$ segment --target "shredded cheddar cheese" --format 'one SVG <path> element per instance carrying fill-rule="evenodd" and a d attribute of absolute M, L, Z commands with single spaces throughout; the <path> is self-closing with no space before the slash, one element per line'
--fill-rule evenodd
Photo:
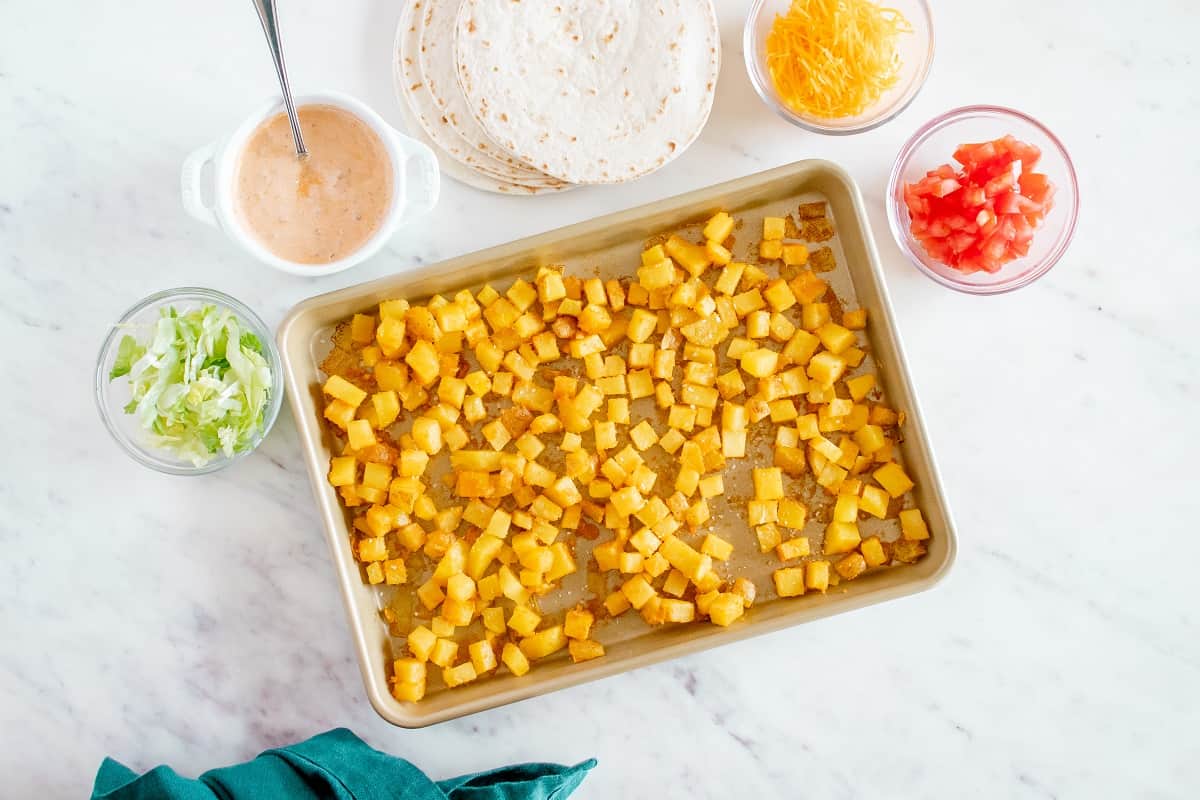
<path fill-rule="evenodd" d="M 841 118 L 860 115 L 898 81 L 901 62 L 896 47 L 898 34 L 913 32 L 911 25 L 898 10 L 882 7 L 868 0 L 792 0 L 786 15 L 777 15 L 766 40 L 767 66 L 776 90 L 785 104 L 797 113 L 824 118 Z"/>

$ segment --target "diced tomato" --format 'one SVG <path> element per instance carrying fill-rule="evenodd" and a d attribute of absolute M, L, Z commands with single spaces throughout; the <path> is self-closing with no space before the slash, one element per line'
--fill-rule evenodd
<path fill-rule="evenodd" d="M 943 179 L 938 181 L 937 185 L 933 189 L 931 193 L 936 197 L 941 198 L 946 196 L 952 193 L 962 186 L 957 180 L 951 179 Z"/>
<path fill-rule="evenodd" d="M 1014 192 L 1006 192 L 995 197 L 995 207 L 996 213 L 1005 215 L 1021 213 L 1017 199 L 1019 195 Z"/>
<path fill-rule="evenodd" d="M 968 207 L 975 206 L 981 206 L 986 202 L 987 198 L 986 192 L 981 187 L 973 186 L 964 190 L 963 199 L 963 205 Z"/>
<path fill-rule="evenodd" d="M 929 256 L 965 274 L 982 271 L 997 272 L 1005 264 L 1029 253 L 1035 232 L 1053 206 L 1054 187 L 1046 175 L 1032 171 L 1042 155 L 1037 147 L 1007 135 L 993 141 L 962 145 L 954 151 L 954 158 L 962 168 L 944 164 L 928 171 L 923 179 L 903 186 L 903 197 L 910 216 L 910 230 Z"/>

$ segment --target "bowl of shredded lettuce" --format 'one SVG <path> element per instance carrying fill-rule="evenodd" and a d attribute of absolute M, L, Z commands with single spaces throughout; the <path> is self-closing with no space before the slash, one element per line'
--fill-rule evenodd
<path fill-rule="evenodd" d="M 202 474 L 221 469 L 253 451 L 266 436 L 280 411 L 283 391 L 281 366 L 270 332 L 256 314 L 236 299 L 206 288 L 179 288 L 156 293 L 135 304 L 113 325 L 102 346 L 95 376 L 95 390 L 101 417 L 117 443 L 142 464 L 169 474 Z"/>

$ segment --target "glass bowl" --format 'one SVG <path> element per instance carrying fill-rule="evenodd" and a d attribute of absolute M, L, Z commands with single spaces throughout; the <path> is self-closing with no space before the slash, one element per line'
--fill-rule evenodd
<path fill-rule="evenodd" d="M 210 289 L 187 287 L 166 290 L 150 295 L 133 306 L 113 324 L 102 345 L 96 365 L 94 390 L 101 418 L 112 437 L 130 456 L 143 465 L 163 473 L 175 475 L 195 475 L 211 473 L 229 466 L 257 448 L 272 427 L 280 410 L 283 396 L 282 369 L 276 345 L 268 328 L 253 311 L 232 297 Z M 163 307 L 173 305 L 182 310 L 204 304 L 212 304 L 229 308 L 259 339 L 272 372 L 272 388 L 265 413 L 263 426 L 248 447 L 230 457 L 219 455 L 200 467 L 154 447 L 144 439 L 144 432 L 134 415 L 123 413 L 130 398 L 128 379 L 120 378 L 110 381 L 109 376 L 118 351 L 120 340 L 131 328 L 155 323 Z"/>
<path fill-rule="evenodd" d="M 1065 252 L 1073 236 L 1078 213 L 1078 188 L 1074 166 L 1060 140 L 1043 125 L 1028 115 L 1005 107 L 980 105 L 954 109 L 933 119 L 920 128 L 902 148 L 891 172 L 886 194 L 887 215 L 890 229 L 899 247 L 921 271 L 940 284 L 962 292 L 981 295 L 1005 293 L 1026 286 L 1048 272 Z M 920 180 L 930 170 L 944 163 L 956 164 L 952 154 L 960 144 L 993 140 L 1006 134 L 1039 147 L 1043 155 L 1034 170 L 1046 174 L 1055 186 L 1054 206 L 1034 235 L 1028 255 L 1007 263 L 997 272 L 964 274 L 931 258 L 910 232 L 910 217 L 903 196 L 904 184 Z"/>
<path fill-rule="evenodd" d="M 931 9 L 926 0 L 894 0 L 883 4 L 900 12 L 912 25 L 913 33 L 900 35 L 897 46 L 901 61 L 900 75 L 896 84 L 860 115 L 841 118 L 823 118 L 801 114 L 788 107 L 777 94 L 766 65 L 766 38 L 776 16 L 785 14 L 790 4 L 787 0 L 755 0 L 748 15 L 743 34 L 743 51 L 750 82 L 761 99 L 780 116 L 799 127 L 822 134 L 847 135 L 874 129 L 895 117 L 912 102 L 927 78 L 934 57 L 934 39 Z"/>

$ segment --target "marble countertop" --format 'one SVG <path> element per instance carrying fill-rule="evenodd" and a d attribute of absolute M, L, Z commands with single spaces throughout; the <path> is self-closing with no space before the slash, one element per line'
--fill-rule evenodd
<path fill-rule="evenodd" d="M 1194 2 L 1051 2 L 937 3 L 938 55 L 929 84 L 910 109 L 880 130 L 844 139 L 805 134 L 773 116 L 752 93 L 741 62 L 740 25 L 748 3 L 720 0 L 725 60 L 712 119 L 696 146 L 661 172 L 636 183 L 535 199 L 499 198 L 447 182 L 437 211 L 356 271 L 322 279 L 295 279 L 257 265 L 216 231 L 189 220 L 178 202 L 178 167 L 188 151 L 225 132 L 273 89 L 274 78 L 250 4 L 233 0 L 183 7 L 143 1 L 56 4 L 8 0 L 0 17 L 0 328 L 6 385 L 0 417 L 7 454 L 0 463 L 0 769 L 8 798 L 84 797 L 100 759 L 108 753 L 142 770 L 166 761 L 188 775 L 342 724 L 441 777 L 518 760 L 601 760 L 579 798 L 880 797 L 1193 797 L 1200 793 L 1200 634 L 1193 598 L 1200 495 L 1185 468 L 1198 444 L 1200 229 L 1190 183 L 1199 180 L 1200 74 L 1194 49 L 1200 18 Z M 108 322 L 139 297 L 171 285 L 204 284 L 242 298 L 274 325 L 301 298 L 813 155 L 843 163 L 861 185 L 961 539 L 957 566 L 937 590 L 417 732 L 383 724 L 367 704 L 288 410 L 257 455 L 203 480 L 161 477 L 123 457 L 99 424 L 90 394 L 93 359 Z M 1009 296 L 977 299 L 948 292 L 908 267 L 887 233 L 881 192 L 898 145 L 923 121 L 953 106 L 980 101 L 1014 105 L 1044 120 L 1069 146 L 1079 170 L 1083 211 L 1073 248 L 1047 279 Z M 399 125 L 389 77 L 389 53 L 400 2 L 299 0 L 280 4 L 294 86 L 346 89 Z"/>

